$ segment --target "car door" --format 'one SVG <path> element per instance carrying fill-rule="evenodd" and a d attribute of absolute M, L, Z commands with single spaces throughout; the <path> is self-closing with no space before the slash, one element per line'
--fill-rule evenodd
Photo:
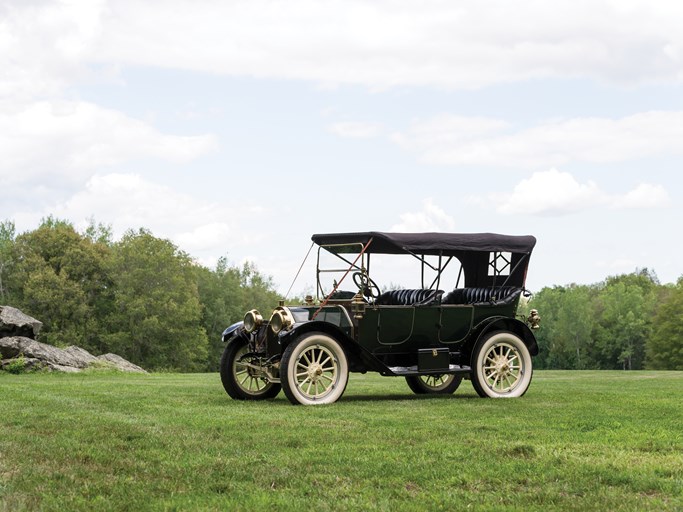
<path fill-rule="evenodd" d="M 456 343 L 464 340 L 472 329 L 474 307 L 470 305 L 443 305 L 440 307 L 439 336 L 439 340 L 443 343 Z"/>

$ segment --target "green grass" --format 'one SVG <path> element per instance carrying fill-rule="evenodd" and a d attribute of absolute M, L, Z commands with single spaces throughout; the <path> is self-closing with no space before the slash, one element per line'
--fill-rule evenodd
<path fill-rule="evenodd" d="M 291 407 L 282 394 L 272 402 L 233 402 L 223 391 L 217 374 L 173 374 L 129 375 L 108 373 L 0 375 L 0 510 L 426 510 L 683 510 L 683 372 L 538 372 L 526 397 L 513 400 L 479 399 L 466 381 L 454 396 L 424 397 L 413 396 L 402 379 L 352 375 L 345 396 L 333 406 Z"/>

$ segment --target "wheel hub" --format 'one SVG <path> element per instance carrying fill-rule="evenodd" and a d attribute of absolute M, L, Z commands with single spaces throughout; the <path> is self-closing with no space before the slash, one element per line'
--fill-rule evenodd
<path fill-rule="evenodd" d="M 307 370 L 308 376 L 313 383 L 317 382 L 319 378 L 323 373 L 323 369 L 321 365 L 318 363 L 312 363 Z"/>
<path fill-rule="evenodd" d="M 494 365 L 495 367 L 495 371 L 500 377 L 504 377 L 510 375 L 510 367 L 509 360 L 504 356 L 496 356 Z"/>

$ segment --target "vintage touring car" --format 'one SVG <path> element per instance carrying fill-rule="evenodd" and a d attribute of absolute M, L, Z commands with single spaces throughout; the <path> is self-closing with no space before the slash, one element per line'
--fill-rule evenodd
<path fill-rule="evenodd" d="M 527 391 L 532 378 L 532 358 L 539 351 L 532 329 L 538 328 L 540 318 L 534 309 L 528 316 L 517 317 L 517 308 L 524 289 L 529 260 L 536 241 L 533 236 L 511 236 L 487 233 L 475 234 L 361 232 L 313 235 L 312 240 L 317 247 L 316 297 L 309 295 L 301 306 L 277 306 L 267 320 L 256 310 L 247 311 L 243 321 L 228 327 L 222 335 L 226 345 L 220 365 L 221 380 L 226 391 L 233 399 L 252 400 L 274 398 L 282 388 L 291 403 L 311 405 L 333 403 L 341 397 L 346 388 L 349 372 L 377 372 L 385 376 L 403 376 L 414 393 L 453 393 L 464 378 L 471 381 L 476 392 L 483 397 L 519 397 Z M 397 256 L 412 263 L 421 286 L 412 288 L 380 287 L 372 277 L 383 274 L 378 269 Z M 406 278 L 405 265 L 397 265 L 400 280 Z"/>

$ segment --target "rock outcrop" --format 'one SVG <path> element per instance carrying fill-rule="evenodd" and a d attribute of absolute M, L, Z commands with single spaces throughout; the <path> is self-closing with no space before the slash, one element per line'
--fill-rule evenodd
<path fill-rule="evenodd" d="M 128 361 L 120 356 L 116 354 L 110 353 L 106 353 L 108 354 L 101 355 L 97 357 L 97 360 L 101 362 L 103 361 L 107 363 L 111 364 L 121 371 L 139 373 L 147 373 L 144 369 Z"/>
<path fill-rule="evenodd" d="M 77 372 L 89 368 L 111 368 L 126 372 L 147 373 L 144 369 L 115 354 L 106 354 L 96 357 L 80 347 L 72 346 L 63 349 L 37 341 L 36 338 L 42 326 L 41 322 L 23 313 L 18 309 L 7 306 L 0 306 L 0 370 L 22 364 L 24 369 L 70 372 Z"/>
<path fill-rule="evenodd" d="M 25 314 L 18 309 L 8 306 L 0 306 L 0 338 L 8 336 L 20 336 L 32 339 L 36 339 L 43 325 L 40 321 Z"/>

